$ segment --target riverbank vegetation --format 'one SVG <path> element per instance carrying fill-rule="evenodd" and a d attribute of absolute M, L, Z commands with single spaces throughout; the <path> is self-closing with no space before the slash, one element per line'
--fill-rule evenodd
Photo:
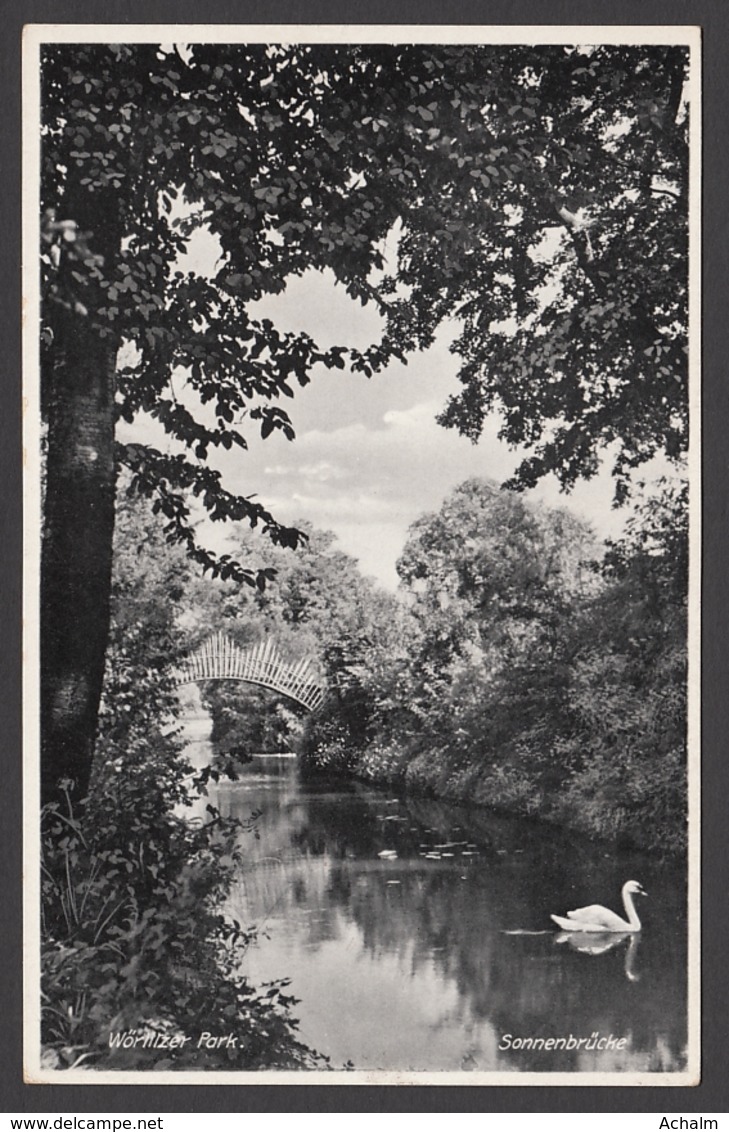
<path fill-rule="evenodd" d="M 620 541 L 601 549 L 586 528 L 565 512 L 534 506 L 486 481 L 469 481 L 454 492 L 439 511 L 416 522 L 398 566 L 406 601 L 400 609 L 396 649 L 370 647 L 361 665 L 308 723 L 301 748 L 306 763 L 330 767 L 334 764 L 363 777 L 438 797 L 538 816 L 584 830 L 588 834 L 668 852 L 680 852 L 686 844 L 686 495 L 667 492 L 645 504 Z"/>
<path fill-rule="evenodd" d="M 236 765 L 234 757 L 262 750 L 296 749 L 309 773 L 336 771 L 420 795 L 546 819 L 598 836 L 674 854 L 686 845 L 686 496 L 665 491 L 636 512 L 621 541 L 600 547 L 589 528 L 565 511 L 535 505 L 489 481 L 471 479 L 414 524 L 398 565 L 401 592 L 389 596 L 360 574 L 355 561 L 335 548 L 332 536 L 309 528 L 303 550 L 270 549 L 267 563 L 278 575 L 267 590 L 200 580 L 183 551 L 167 546 L 144 499 L 119 495 L 111 631 L 100 731 L 88 804 L 80 816 L 68 800 L 45 807 L 43 830 L 43 1038 L 47 1065 L 142 1069 L 314 1067 L 327 1064 L 300 1042 L 285 983 L 254 989 L 237 972 L 251 937 L 246 927 L 228 920 L 218 910 L 253 830 L 225 820 L 211 807 L 190 823 L 190 806 L 203 811 L 206 782 Z M 169 674 L 172 661 L 217 628 L 244 646 L 272 636 L 288 658 L 312 657 L 329 689 L 324 705 L 310 717 L 261 689 L 229 682 L 206 684 L 202 695 L 213 717 L 216 764 L 197 772 L 183 755 L 177 728 L 179 705 Z M 213 1050 L 187 1044 L 150 1052 L 149 1045 L 109 1046 L 109 1034 L 132 1032 L 168 1039 L 204 1031 L 237 1034 L 236 1046 Z M 251 535 L 240 529 L 235 553 L 248 554 Z"/>
<path fill-rule="evenodd" d="M 183 754 L 178 725 L 179 705 L 170 676 L 170 660 L 187 647 L 197 583 L 185 553 L 167 546 L 146 504 L 119 496 L 110 642 L 97 748 L 89 797 L 82 812 L 75 809 L 69 790 L 64 800 L 44 807 L 41 847 L 42 862 L 41 1033 L 47 1068 L 81 1067 L 112 1070 L 326 1068 L 327 1062 L 300 1042 L 285 981 L 254 989 L 238 971 L 253 933 L 219 912 L 230 880 L 244 858 L 246 840 L 254 834 L 255 814 L 248 827 L 224 818 L 205 801 L 207 779 L 220 771 L 196 771 Z M 232 1034 L 236 1041 L 216 1047 L 199 1041 L 204 1032 L 218 1037 Z M 126 1041 L 115 1045 L 115 1036 L 126 1035 Z"/>
<path fill-rule="evenodd" d="M 682 852 L 686 843 L 687 501 L 685 489 L 664 487 L 637 507 L 620 540 L 601 545 L 590 529 L 567 511 L 536 504 L 487 480 L 469 480 L 454 491 L 436 514 L 425 515 L 414 524 L 398 564 L 399 594 L 388 595 L 360 574 L 355 561 L 334 548 L 332 536 L 309 528 L 306 546 L 295 551 L 271 548 L 265 561 L 278 573 L 276 583 L 262 592 L 230 584 L 207 592 L 199 632 L 221 629 L 242 647 L 271 636 L 288 658 L 311 657 L 330 691 L 324 705 L 311 716 L 261 689 L 233 682 L 210 683 L 203 689 L 219 754 L 295 750 L 307 771 L 338 771 L 412 792 L 547 819 L 597 836 L 668 853 Z M 250 554 L 251 534 L 239 531 L 235 553 Z"/>

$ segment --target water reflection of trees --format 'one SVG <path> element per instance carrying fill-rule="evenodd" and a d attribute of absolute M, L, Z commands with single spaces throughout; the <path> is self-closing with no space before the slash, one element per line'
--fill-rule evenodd
<path fill-rule="evenodd" d="M 548 912 L 580 903 L 582 894 L 607 900 L 624 879 L 649 867 L 644 857 L 606 852 L 541 825 L 421 800 L 403 803 L 361 788 L 300 788 L 293 782 L 271 794 L 262 820 L 261 841 L 242 880 L 249 908 L 272 909 L 285 922 L 298 919 L 308 945 L 335 939 L 348 918 L 358 926 L 363 948 L 374 957 L 385 952 L 401 956 L 411 977 L 434 967 L 442 980 L 457 987 L 465 1018 L 488 1023 L 497 1035 L 588 1037 L 594 1032 L 630 1039 L 624 1052 L 512 1050 L 499 1053 L 503 1068 L 539 1071 L 637 1067 L 650 1071 L 682 1068 L 685 1048 L 686 952 L 682 892 L 670 867 L 651 863 L 650 898 L 638 958 L 640 981 L 626 978 L 626 941 L 597 956 L 557 943 L 558 934 L 504 934 L 510 930 L 539 931 L 549 926 Z M 424 861 L 423 848 L 451 844 L 454 857 Z M 385 848 L 397 851 L 397 859 L 382 861 L 376 855 Z M 463 845 L 477 846 L 474 856 L 463 857 Z M 569 884 L 563 874 L 569 861 Z"/>

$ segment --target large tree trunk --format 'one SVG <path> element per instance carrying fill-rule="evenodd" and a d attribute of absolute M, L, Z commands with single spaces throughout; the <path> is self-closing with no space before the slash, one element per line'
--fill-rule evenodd
<path fill-rule="evenodd" d="M 115 334 L 104 335 L 94 316 L 73 300 L 73 289 L 62 287 L 54 300 L 52 362 L 46 379 L 47 475 L 41 567 L 41 781 L 43 802 L 58 798 L 58 780 L 71 779 L 73 799 L 84 798 L 89 782 L 104 669 L 109 623 L 115 484 L 114 441 L 114 378 L 118 343 Z M 102 221 L 102 238 L 93 241 L 108 261 L 113 254 L 114 237 Z M 98 230 L 79 218 L 79 231 Z M 65 269 L 60 265 L 59 282 Z"/>

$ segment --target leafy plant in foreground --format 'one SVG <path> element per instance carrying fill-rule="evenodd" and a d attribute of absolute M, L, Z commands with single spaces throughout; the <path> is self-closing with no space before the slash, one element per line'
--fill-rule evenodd
<path fill-rule="evenodd" d="M 327 1063 L 295 1037 L 296 1022 L 290 1012 L 295 1000 L 285 992 L 285 979 L 255 990 L 237 971 L 252 935 L 214 910 L 240 852 L 236 844 L 237 829 L 224 829 L 217 814 L 199 828 L 182 832 L 188 851 L 174 870 L 160 845 L 149 847 L 145 856 L 111 848 L 95 848 L 72 812 L 53 804 L 44 811 L 42 874 L 42 1036 L 46 1064 L 61 1068 L 83 1065 L 97 1068 L 154 1070 L 169 1067 L 251 1069 L 323 1067 Z M 197 1048 L 203 1031 L 217 1035 L 235 1035 L 235 1043 L 219 1049 Z M 139 1043 L 130 1049 L 115 1044 L 114 1034 L 148 1034 L 150 1049 Z M 187 1036 L 185 1045 L 169 1041 Z"/>
<path fill-rule="evenodd" d="M 89 796 L 80 814 L 70 793 L 44 808 L 42 838 L 42 1040 L 48 1065 L 149 1069 L 181 1065 L 197 1068 L 271 1068 L 320 1064 L 320 1060 L 298 1040 L 285 980 L 256 990 L 238 973 L 251 933 L 219 912 L 232 874 L 240 866 L 253 825 L 227 820 L 205 802 L 207 780 L 218 773 L 215 768 L 195 769 L 184 755 L 177 725 L 180 707 L 170 674 L 170 661 L 181 649 L 188 606 L 200 597 L 190 585 L 186 557 L 167 547 L 144 505 L 120 499 L 113 587 L 113 618 L 100 730 Z M 190 1035 L 190 1042 L 167 1050 L 110 1044 L 110 1036 L 129 1031 L 169 1038 Z M 237 1035 L 237 1045 L 218 1050 L 195 1047 L 200 1032 Z"/>

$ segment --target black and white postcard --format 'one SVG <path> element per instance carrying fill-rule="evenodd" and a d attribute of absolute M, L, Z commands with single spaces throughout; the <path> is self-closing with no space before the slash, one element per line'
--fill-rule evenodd
<path fill-rule="evenodd" d="M 28 24 L 24 41 L 25 745 L 25 1064 L 28 1083 L 690 1085 L 699 1082 L 700 30 L 686 26 L 444 27 Z"/>

